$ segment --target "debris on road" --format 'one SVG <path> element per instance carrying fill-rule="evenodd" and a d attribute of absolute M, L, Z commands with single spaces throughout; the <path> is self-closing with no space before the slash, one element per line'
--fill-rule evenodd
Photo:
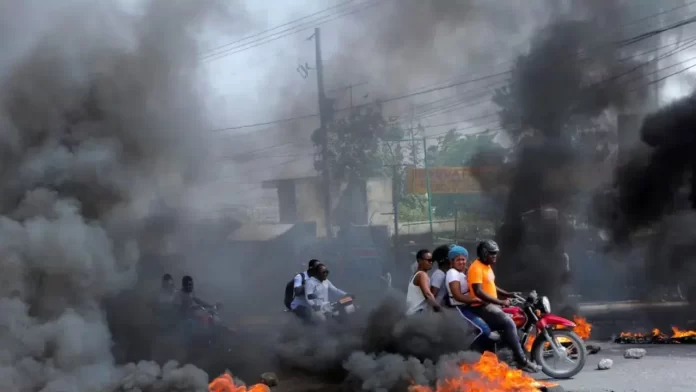
<path fill-rule="evenodd" d="M 669 336 L 658 329 L 654 329 L 649 333 L 644 333 L 622 332 L 619 336 L 614 339 L 616 343 L 627 344 L 680 344 L 687 343 L 696 344 L 696 331 L 688 330 L 682 330 L 676 327 L 672 327 L 672 335 Z"/>
<path fill-rule="evenodd" d="M 601 351 L 601 347 L 600 346 L 592 345 L 588 345 L 587 344 L 586 349 L 589 355 L 593 355 L 598 353 Z"/>
<path fill-rule="evenodd" d="M 260 379 L 262 383 L 270 387 L 274 387 L 278 385 L 278 379 L 275 373 L 271 372 L 268 372 L 261 374 Z"/>
<path fill-rule="evenodd" d="M 605 358 L 599 361 L 597 368 L 599 370 L 606 370 L 611 369 L 612 365 L 613 367 L 613 362 L 611 359 Z"/>
<path fill-rule="evenodd" d="M 565 392 L 565 390 L 562 386 L 558 385 L 553 385 L 555 386 L 544 386 L 540 388 L 540 391 L 543 392 Z"/>
<path fill-rule="evenodd" d="M 646 354 L 647 353 L 645 349 L 637 348 L 631 348 L 624 351 L 624 358 L 629 359 L 639 359 L 643 358 Z"/>

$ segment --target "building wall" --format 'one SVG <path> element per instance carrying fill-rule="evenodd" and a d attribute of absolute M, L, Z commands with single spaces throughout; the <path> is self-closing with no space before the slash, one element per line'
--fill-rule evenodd
<path fill-rule="evenodd" d="M 326 236 L 326 230 L 323 203 L 321 178 L 316 178 L 295 179 L 296 213 L 296 222 L 316 222 L 318 236 Z M 381 215 L 385 213 L 392 213 L 392 187 L 390 178 L 374 178 L 367 181 L 366 187 L 367 201 L 367 215 L 363 221 L 371 225 L 382 225 L 393 226 L 393 215 Z M 346 187 L 337 185 L 332 191 L 333 207 L 337 207 L 341 195 Z"/>

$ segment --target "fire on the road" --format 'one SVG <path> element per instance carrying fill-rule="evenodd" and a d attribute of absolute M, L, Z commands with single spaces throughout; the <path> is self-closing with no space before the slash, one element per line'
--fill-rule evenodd
<path fill-rule="evenodd" d="M 692 330 L 682 330 L 677 327 L 672 327 L 672 332 L 671 337 L 658 329 L 654 329 L 649 333 L 644 333 L 622 332 L 620 334 L 616 339 L 616 343 L 651 343 L 655 344 L 658 343 L 666 344 L 670 343 L 674 344 L 687 343 L 696 343 L 696 331 Z"/>
<path fill-rule="evenodd" d="M 236 385 L 231 375 L 225 373 L 212 381 L 209 385 L 209 392 L 270 392 L 270 388 L 264 384 L 256 384 L 249 387 Z"/>
<path fill-rule="evenodd" d="M 520 370 L 510 368 L 506 363 L 500 362 L 495 354 L 489 352 L 485 352 L 477 363 L 473 364 L 464 364 L 460 366 L 461 375 L 455 378 L 449 378 L 439 383 L 434 389 L 427 386 L 414 386 L 410 387 L 409 392 L 455 392 L 459 391 L 480 392 L 507 392 L 511 391 L 520 392 L 537 392 L 544 386 L 552 386 L 556 384 L 543 383 L 536 380 Z"/>
<path fill-rule="evenodd" d="M 576 325 L 573 330 L 578 336 L 584 340 L 590 339 L 591 334 L 592 326 L 585 318 L 578 316 L 574 316 L 573 320 Z M 530 336 L 526 344 L 527 351 L 531 351 L 535 337 L 536 336 Z M 563 337 L 558 338 L 559 343 L 563 343 L 568 340 Z"/>

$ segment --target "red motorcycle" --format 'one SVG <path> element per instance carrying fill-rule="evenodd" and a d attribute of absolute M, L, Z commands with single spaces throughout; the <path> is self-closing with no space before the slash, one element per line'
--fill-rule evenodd
<path fill-rule="evenodd" d="M 577 325 L 570 320 L 551 314 L 551 307 L 549 299 L 545 296 L 540 297 L 533 290 L 526 299 L 518 295 L 511 300 L 511 306 L 503 309 L 513 320 L 518 329 L 518 333 L 523 347 L 527 347 L 531 339 L 533 339 L 530 355 L 532 360 L 542 367 L 542 372 L 552 378 L 561 379 L 571 378 L 582 370 L 586 361 L 587 353 L 584 341 L 572 330 Z M 570 366 L 568 370 L 558 371 L 549 364 L 552 359 Z"/>

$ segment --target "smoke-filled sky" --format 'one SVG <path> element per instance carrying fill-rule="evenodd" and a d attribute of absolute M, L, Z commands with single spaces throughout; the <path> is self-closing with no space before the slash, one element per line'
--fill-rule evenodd
<path fill-rule="evenodd" d="M 654 17 L 648 16 L 683 4 L 679 1 L 664 2 L 661 9 L 644 3 L 617 2 L 588 3 L 540 0 L 526 1 L 443 1 L 375 0 L 315 2 L 297 1 L 246 2 L 245 10 L 250 26 L 238 34 L 211 33 L 205 35 L 204 68 L 210 83 L 206 101 L 213 128 L 217 129 L 317 113 L 316 81 L 313 69 L 305 80 L 296 69 L 306 63 L 314 67 L 314 41 L 308 40 L 316 24 L 333 19 L 321 25 L 326 88 L 330 97 L 335 97 L 337 108 L 346 108 L 350 102 L 350 92 L 341 86 L 360 84 L 353 89 L 353 104 L 359 104 L 507 71 L 516 57 L 529 49 L 529 39 L 557 16 L 610 15 L 618 9 L 629 9 L 632 15 L 623 19 L 633 21 L 648 18 L 627 27 L 627 34 L 637 34 L 682 20 L 691 9 L 687 7 Z M 248 165 L 223 168 L 221 189 L 238 186 L 257 189 L 260 180 L 311 171 L 313 155 L 309 135 L 318 125 L 317 117 L 292 122 L 224 131 L 215 134 L 235 136 L 230 155 L 239 157 L 240 152 L 247 151 Z M 437 135 L 455 127 L 466 133 L 499 128 L 495 106 L 489 102 L 493 90 L 504 85 L 508 75 L 503 75 L 387 103 L 386 114 L 401 117 L 404 124 L 410 124 L 412 109 L 428 135 Z M 666 102 L 690 92 L 680 78 L 672 78 L 661 84 L 662 100 Z M 258 204 L 260 192 L 231 192 L 231 197 L 239 204 Z M 662 61 L 662 66 L 694 56 L 689 50 Z M 263 34 L 266 30 L 303 18 L 307 18 Z M 238 180 L 240 170 L 256 178 Z M 660 38 L 666 43 L 675 38 L 673 34 L 665 34 Z M 295 26 L 301 26 L 307 30 L 293 33 Z M 245 41 L 236 42 L 251 35 L 257 35 Z M 268 36 L 279 38 L 267 43 Z"/>

